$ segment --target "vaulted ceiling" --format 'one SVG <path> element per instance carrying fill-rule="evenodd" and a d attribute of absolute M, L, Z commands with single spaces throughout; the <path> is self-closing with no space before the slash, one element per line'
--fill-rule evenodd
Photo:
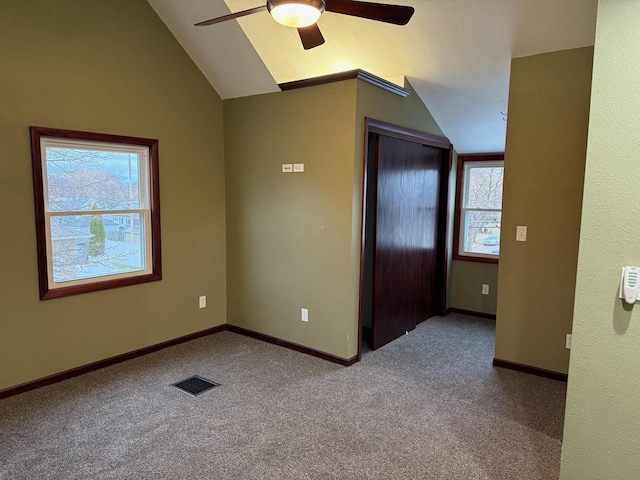
<path fill-rule="evenodd" d="M 197 22 L 262 5 L 265 0 L 147 0 L 223 99 L 279 91 L 278 84 L 358 68 L 398 83 L 405 75 L 459 153 L 499 152 L 504 150 L 506 125 L 502 112 L 507 111 L 510 62 L 512 58 L 592 45 L 594 41 L 597 0 L 387 0 L 383 2 L 414 6 L 415 14 L 407 26 L 397 26 L 326 12 L 317 23 L 326 38 L 326 44 L 311 50 L 303 50 L 296 30 L 279 25 L 265 12 L 206 27 L 193 27 Z"/>

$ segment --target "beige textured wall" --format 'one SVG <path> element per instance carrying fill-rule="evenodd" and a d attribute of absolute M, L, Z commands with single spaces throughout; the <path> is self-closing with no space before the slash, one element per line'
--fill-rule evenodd
<path fill-rule="evenodd" d="M 571 333 L 574 297 L 590 96 L 593 47 L 588 47 L 516 59 L 512 62 L 505 160 L 505 177 L 503 201 L 503 218 L 499 272 L 496 338 L 496 358 L 563 373 L 568 370 L 569 352 L 565 347 L 565 335 Z M 528 226 L 527 242 L 515 242 L 516 225 Z"/>
<path fill-rule="evenodd" d="M 351 221 L 356 94 L 356 80 L 278 93 L 228 100 L 224 102 L 227 201 L 228 287 L 228 323 L 273 336 L 345 358 L 355 356 L 357 339 L 354 324 L 358 314 L 352 296 Z M 281 164 L 305 163 L 305 173 L 281 173 Z M 300 321 L 300 310 L 309 308 L 309 323 Z"/>
<path fill-rule="evenodd" d="M 466 310 L 488 314 L 495 315 L 497 306 L 498 265 L 477 262 L 461 261 L 454 260 L 452 263 L 451 274 L 451 307 Z M 482 284 L 489 284 L 489 295 L 482 295 Z"/>
<path fill-rule="evenodd" d="M 573 330 L 573 346 L 570 364 L 560 480 L 634 480 L 640 477 L 640 328 L 640 307 L 637 303 L 632 308 L 617 298 L 620 266 L 640 264 L 640 218 L 638 214 L 640 167 L 638 159 L 638 143 L 640 128 L 640 98 L 638 80 L 640 76 L 640 32 L 638 25 L 640 2 L 629 0 L 599 0 L 594 60 L 588 150 L 586 166 Z"/>
<path fill-rule="evenodd" d="M 218 325 L 226 322 L 224 176 L 222 122 L 222 102 L 148 4 L 142 0 L 51 2 L 25 0 L 3 3 L 0 26 L 0 216 L 2 220 L 0 284 L 1 311 L 0 324 L 0 389 Z M 45 301 L 39 301 L 29 125 L 159 138 L 163 269 L 163 281 Z M 198 295 L 208 295 L 208 308 L 198 310 Z"/>

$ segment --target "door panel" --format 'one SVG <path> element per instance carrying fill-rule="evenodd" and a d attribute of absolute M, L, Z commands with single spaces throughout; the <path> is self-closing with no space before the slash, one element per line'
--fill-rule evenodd
<path fill-rule="evenodd" d="M 438 228 L 440 181 L 443 150 L 418 143 L 378 135 L 376 197 L 373 298 L 373 349 L 378 348 L 411 330 L 420 322 L 434 315 L 436 310 L 436 303 L 438 260 Z"/>

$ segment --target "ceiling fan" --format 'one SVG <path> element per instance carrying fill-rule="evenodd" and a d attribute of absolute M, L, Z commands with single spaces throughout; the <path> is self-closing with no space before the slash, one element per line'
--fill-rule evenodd
<path fill-rule="evenodd" d="M 305 51 L 324 44 L 325 40 L 316 23 L 320 17 L 325 11 L 374 20 L 399 25 L 407 25 L 414 12 L 414 7 L 350 0 L 267 0 L 266 5 L 238 12 L 194 24 L 197 26 L 207 26 L 267 10 L 277 22 L 288 27 L 297 28 Z"/>

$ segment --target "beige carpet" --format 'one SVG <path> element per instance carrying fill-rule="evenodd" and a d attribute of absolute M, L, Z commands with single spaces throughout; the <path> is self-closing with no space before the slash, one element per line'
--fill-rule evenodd
<path fill-rule="evenodd" d="M 565 387 L 561 382 L 492 367 L 494 322 L 461 315 L 452 315 L 423 322 L 416 330 L 377 351 L 367 353 L 359 364 L 346 368 L 262 342 L 226 332 L 181 345 L 67 381 L 0 401 L 0 479 L 389 479 L 531 480 L 558 479 Z M 223 385 L 194 398 L 167 386 L 196 373 Z"/>

